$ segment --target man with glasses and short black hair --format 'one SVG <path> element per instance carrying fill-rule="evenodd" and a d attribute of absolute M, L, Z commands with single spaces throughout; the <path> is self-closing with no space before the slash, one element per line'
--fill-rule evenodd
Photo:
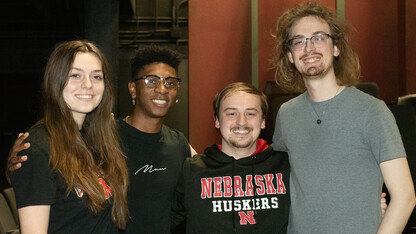
<path fill-rule="evenodd" d="M 175 51 L 155 45 L 151 45 L 138 50 L 131 62 L 132 70 L 132 80 L 128 85 L 134 107 L 133 112 L 122 120 L 117 120 L 121 142 L 124 151 L 127 156 L 127 163 L 130 175 L 130 184 L 128 194 L 128 203 L 132 221 L 127 224 L 126 232 L 135 233 L 170 233 L 170 222 L 171 200 L 185 158 L 191 156 L 192 149 L 184 135 L 179 131 L 171 129 L 162 123 L 170 108 L 178 101 L 177 94 L 181 80 L 177 76 L 177 69 L 182 57 Z"/>
<path fill-rule="evenodd" d="M 307 2 L 300 4 L 284 13 L 278 20 L 276 35 L 278 47 L 274 62 L 276 69 L 276 82 L 282 87 L 306 92 L 282 105 L 277 116 L 272 148 L 288 152 L 291 169 L 290 179 L 291 199 L 288 233 L 401 233 L 415 205 L 415 196 L 410 172 L 401 138 L 393 116 L 383 102 L 354 88 L 360 74 L 358 57 L 349 46 L 346 27 L 333 12 L 320 3 Z M 383 179 L 391 196 L 391 201 L 382 219 L 379 202 Z"/>

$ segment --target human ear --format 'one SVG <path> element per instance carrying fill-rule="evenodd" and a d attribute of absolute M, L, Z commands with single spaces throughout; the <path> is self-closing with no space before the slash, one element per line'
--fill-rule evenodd
<path fill-rule="evenodd" d="M 294 63 L 293 56 L 291 52 L 288 52 L 287 54 L 288 58 L 291 63 Z"/>
<path fill-rule="evenodd" d="M 340 51 L 336 45 L 334 45 L 334 57 L 338 57 L 340 55 Z"/>
<path fill-rule="evenodd" d="M 133 82 L 129 82 L 128 85 L 128 89 L 130 93 L 132 98 L 134 99 L 136 96 L 136 84 Z"/>
<path fill-rule="evenodd" d="M 214 117 L 215 126 L 218 130 L 220 127 L 220 125 L 218 117 Z"/>

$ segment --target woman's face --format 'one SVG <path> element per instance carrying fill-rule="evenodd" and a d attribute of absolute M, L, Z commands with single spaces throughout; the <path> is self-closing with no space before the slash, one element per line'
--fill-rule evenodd
<path fill-rule="evenodd" d="M 76 55 L 69 73 L 67 82 L 63 90 L 63 96 L 66 103 L 71 110 L 74 118 L 80 128 L 82 125 L 86 115 L 95 109 L 99 104 L 101 102 L 105 86 L 104 83 L 104 78 L 102 68 L 102 64 L 98 57 L 93 53 L 78 52 Z"/>

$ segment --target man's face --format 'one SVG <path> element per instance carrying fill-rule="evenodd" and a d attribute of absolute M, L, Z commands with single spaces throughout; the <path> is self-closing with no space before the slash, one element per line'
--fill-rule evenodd
<path fill-rule="evenodd" d="M 338 56 L 340 52 L 337 47 L 333 45 L 333 39 L 329 38 L 322 45 L 318 46 L 312 44 L 311 40 L 308 40 L 304 48 L 299 50 L 295 50 L 291 47 L 291 51 L 287 54 L 290 61 L 293 63 L 304 78 L 321 78 L 326 76 L 330 72 L 334 73 L 333 66 L 333 57 Z M 308 38 L 323 33 L 331 35 L 331 32 L 328 24 L 321 18 L 314 16 L 306 16 L 297 21 L 293 26 L 290 34 L 291 34 L 290 38 Z"/>
<path fill-rule="evenodd" d="M 215 127 L 220 129 L 222 137 L 222 150 L 241 148 L 252 149 L 254 153 L 256 146 L 256 142 L 261 130 L 265 127 L 265 121 L 262 114 L 260 97 L 256 95 L 241 91 L 230 94 L 223 99 L 220 104 L 219 117 L 215 119 Z"/>
<path fill-rule="evenodd" d="M 177 94 L 177 89 L 167 89 L 164 85 L 163 81 L 159 83 L 159 85 L 154 88 L 147 87 L 144 79 L 140 79 L 134 82 L 129 82 L 129 90 L 132 96 L 132 97 L 136 97 L 136 101 L 135 108 L 138 108 L 143 115 L 152 118 L 161 118 L 165 117 L 167 113 L 176 100 Z M 143 68 L 139 73 L 137 77 L 140 77 L 146 75 L 157 75 L 162 78 L 171 77 L 175 77 L 177 76 L 176 72 L 174 68 L 164 63 L 157 62 L 148 65 Z"/>

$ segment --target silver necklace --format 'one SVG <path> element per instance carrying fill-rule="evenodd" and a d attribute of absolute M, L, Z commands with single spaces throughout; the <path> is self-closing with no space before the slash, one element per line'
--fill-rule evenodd
<path fill-rule="evenodd" d="M 311 105 L 317 118 L 316 122 L 319 126 L 322 122 L 322 120 L 325 114 L 326 110 L 333 100 L 338 93 L 341 87 L 342 86 L 338 86 L 338 88 L 333 97 L 328 103 L 324 109 L 323 114 L 322 112 L 322 116 L 319 116 L 313 104 L 311 102 Z"/>

